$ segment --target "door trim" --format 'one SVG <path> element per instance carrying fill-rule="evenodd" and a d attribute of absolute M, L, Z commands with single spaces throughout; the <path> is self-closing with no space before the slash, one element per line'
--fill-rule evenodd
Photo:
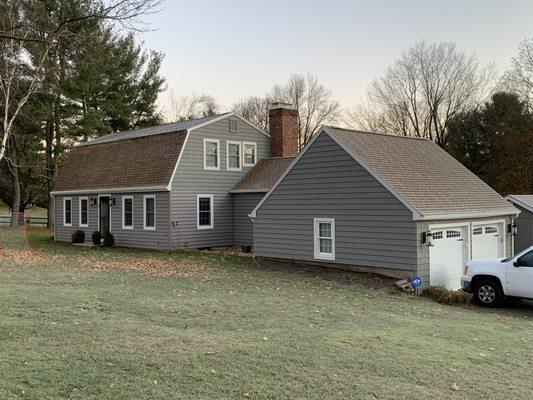
<path fill-rule="evenodd" d="M 109 231 L 112 232 L 112 227 L 111 208 L 112 210 L 111 203 L 111 195 L 109 194 L 99 194 L 98 197 L 98 232 L 100 232 L 100 197 L 108 197 L 109 199 Z"/>

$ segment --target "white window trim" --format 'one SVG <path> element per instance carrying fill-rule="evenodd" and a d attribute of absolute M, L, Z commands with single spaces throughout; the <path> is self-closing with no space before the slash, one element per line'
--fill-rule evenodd
<path fill-rule="evenodd" d="M 196 211 L 197 217 L 197 229 L 200 230 L 209 229 L 213 229 L 214 227 L 214 196 L 211 194 L 198 194 L 197 197 L 197 207 Z M 210 198 L 210 207 L 211 205 L 210 214 L 210 225 L 200 225 L 199 211 L 199 202 L 200 198 Z"/>
<path fill-rule="evenodd" d="M 130 230 L 134 229 L 134 207 L 133 196 L 122 196 L 122 229 L 125 230 Z M 129 199 L 132 201 L 132 225 L 130 226 L 126 226 L 125 223 L 125 201 Z"/>
<path fill-rule="evenodd" d="M 157 213 L 156 208 L 157 210 L 156 203 L 156 196 L 154 195 L 144 195 L 143 198 L 143 229 L 146 230 L 156 230 L 156 219 Z M 153 227 L 149 226 L 146 225 L 146 207 L 147 199 L 154 199 L 154 225 Z"/>
<path fill-rule="evenodd" d="M 226 144 L 226 166 L 228 171 L 242 171 L 243 161 L 242 149 L 243 149 L 242 143 L 238 141 L 227 141 Z M 230 144 L 234 144 L 239 146 L 239 166 L 238 168 L 232 167 L 229 166 L 229 148 Z"/>
<path fill-rule="evenodd" d="M 212 139 L 204 138 L 203 141 L 203 156 L 204 170 L 220 170 L 220 140 L 216 139 Z M 207 159 L 206 148 L 206 144 L 209 143 L 215 143 L 217 146 L 217 166 L 215 167 L 211 166 L 208 166 L 206 161 Z"/>
<path fill-rule="evenodd" d="M 87 197 L 80 197 L 79 200 L 79 227 L 88 227 L 89 217 L 89 198 Z M 88 223 L 84 224 L 81 223 L 82 219 L 82 200 L 86 200 L 87 204 L 87 222 Z"/>
<path fill-rule="evenodd" d="M 72 225 L 73 215 L 73 209 L 72 198 L 70 197 L 64 197 L 63 200 L 63 225 L 69 227 L 73 226 Z M 69 201 L 70 201 L 71 206 L 70 213 L 70 223 L 67 224 L 66 221 L 66 202 Z"/>
<path fill-rule="evenodd" d="M 331 218 L 314 218 L 314 258 L 322 260 L 335 260 L 335 220 Z M 331 233 L 332 249 L 332 253 L 320 253 L 319 228 L 319 223 L 331 223 Z"/>
<path fill-rule="evenodd" d="M 245 167 L 253 167 L 257 162 L 257 143 L 253 142 L 243 142 L 242 145 L 242 165 Z M 245 160 L 246 160 L 245 155 L 245 147 L 247 146 L 253 146 L 254 148 L 254 163 L 252 164 L 246 163 Z"/>

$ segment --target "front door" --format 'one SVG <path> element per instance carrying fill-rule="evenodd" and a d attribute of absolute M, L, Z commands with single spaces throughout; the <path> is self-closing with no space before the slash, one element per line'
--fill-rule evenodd
<path fill-rule="evenodd" d="M 110 231 L 110 201 L 109 197 L 103 196 L 99 198 L 99 222 L 100 232 L 102 237 L 106 231 Z"/>

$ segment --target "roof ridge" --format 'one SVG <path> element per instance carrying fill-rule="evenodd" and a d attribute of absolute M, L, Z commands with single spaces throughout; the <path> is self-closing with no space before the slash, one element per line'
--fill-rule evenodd
<path fill-rule="evenodd" d="M 335 129 L 340 130 L 356 133 L 370 134 L 377 135 L 393 137 L 401 138 L 406 139 L 413 139 L 427 141 L 432 141 L 428 138 L 419 137 L 413 136 L 401 135 L 399 134 L 382 132 L 368 131 L 356 129 L 341 127 L 330 125 L 326 125 L 327 128 Z"/>

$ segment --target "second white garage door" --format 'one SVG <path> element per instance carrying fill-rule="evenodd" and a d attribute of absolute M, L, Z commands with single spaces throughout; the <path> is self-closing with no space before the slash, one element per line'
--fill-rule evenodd
<path fill-rule="evenodd" d="M 462 271 L 465 261 L 465 249 L 464 238 L 466 227 L 451 227 L 432 230 L 433 238 L 433 246 L 431 246 L 429 251 L 430 261 L 430 285 L 441 285 L 448 289 L 453 290 L 461 288 L 461 279 Z"/>
<path fill-rule="evenodd" d="M 497 258 L 504 257 L 503 252 L 503 223 L 494 223 L 496 224 L 474 225 L 472 228 L 472 259 Z"/>

